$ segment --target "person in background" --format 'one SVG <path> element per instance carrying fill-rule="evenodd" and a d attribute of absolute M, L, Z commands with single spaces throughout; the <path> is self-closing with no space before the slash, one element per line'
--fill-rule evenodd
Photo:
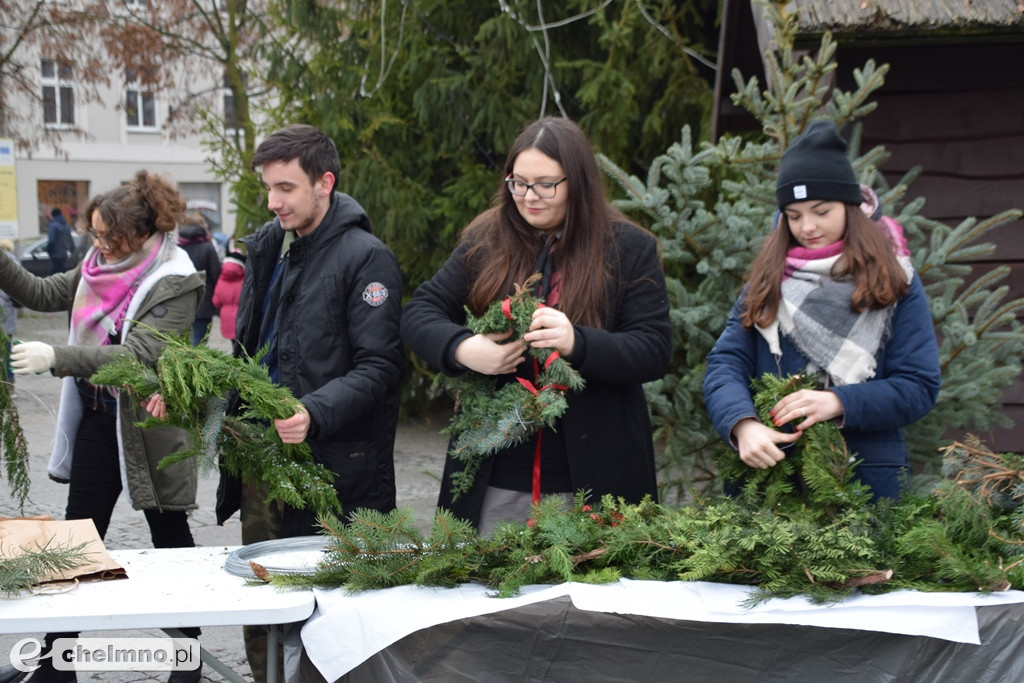
<path fill-rule="evenodd" d="M 294 415 L 272 423 L 284 443 L 308 443 L 316 461 L 332 471 L 345 518 L 359 507 L 387 512 L 395 508 L 394 449 L 404 357 L 399 328 L 401 309 L 401 272 L 395 255 L 372 233 L 369 217 L 353 198 L 335 190 L 341 164 L 334 142 L 314 126 L 295 124 L 276 131 L 260 144 L 251 163 L 267 190 L 267 206 L 277 217 L 245 240 L 246 262 L 237 316 L 235 349 L 254 358 L 263 346 L 270 347 L 263 360 L 273 381 L 289 389 L 296 398 Z M 223 475 L 216 510 L 219 524 L 240 508 L 243 544 L 318 533 L 318 521 L 311 510 L 267 503 L 266 484 L 256 481 L 239 482 Z M 246 627 L 246 649 L 256 683 L 266 679 L 266 637 L 258 627 Z"/>
<path fill-rule="evenodd" d="M 59 207 L 54 207 L 51 212 L 52 219 L 49 225 L 47 235 L 48 240 L 47 247 L 47 253 L 50 260 L 51 274 L 66 272 L 68 268 L 68 257 L 74 251 L 74 247 L 70 229 L 64 218 L 62 211 Z"/>
<path fill-rule="evenodd" d="M 69 485 L 65 519 L 92 519 L 101 538 L 105 537 L 117 500 L 126 486 L 132 508 L 144 513 L 155 548 L 194 547 L 187 512 L 196 508 L 197 470 L 193 461 L 158 469 L 161 459 L 189 446 L 187 432 L 172 427 L 142 428 L 138 424 L 147 417 L 146 407 L 124 393 L 90 383 L 89 378 L 102 366 L 126 354 L 153 368 L 164 347 L 163 333 L 183 333 L 190 327 L 203 294 L 203 282 L 186 253 L 177 246 L 175 231 L 185 212 L 185 201 L 170 181 L 142 170 L 129 182 L 92 199 L 85 214 L 92 245 L 81 264 L 71 270 L 40 279 L 9 258 L 0 258 L 0 289 L 33 311 L 68 311 L 70 326 L 68 344 L 56 346 L 32 340 L 14 344 L 11 363 L 15 374 L 51 373 L 62 381 L 53 452 L 48 467 L 51 479 Z M 57 671 L 47 656 L 28 680 L 34 683 L 65 683 L 76 680 L 75 671 Z M 202 670 L 171 672 L 170 683 L 199 681 Z M 47 654 L 56 638 L 75 635 L 50 633 L 46 637 Z M 182 629 L 188 638 L 198 636 L 199 629 Z"/>
<path fill-rule="evenodd" d="M 221 335 L 228 340 L 234 340 L 236 335 L 236 321 L 245 267 L 245 256 L 239 251 L 229 251 L 222 264 L 220 276 L 216 284 L 212 301 L 213 305 L 217 308 L 220 321 Z"/>
<path fill-rule="evenodd" d="M 874 221 L 862 210 L 863 193 L 847 156 L 847 144 L 830 121 L 810 123 L 783 154 L 775 193 L 782 216 L 751 266 L 748 281 L 721 336 L 708 356 L 703 395 L 710 417 L 722 437 L 749 468 L 772 468 L 785 457 L 784 447 L 800 438 L 811 425 L 832 420 L 839 426 L 850 452 L 860 460 L 853 474 L 878 497 L 898 498 L 910 464 L 902 428 L 922 418 L 935 405 L 941 384 L 938 350 L 931 314 L 922 283 L 912 267 L 901 226 L 879 213 Z M 762 424 L 754 407 L 750 381 L 767 373 L 783 377 L 809 372 L 820 379 L 820 389 L 798 391 L 779 400 L 771 411 L 773 425 Z"/>
<path fill-rule="evenodd" d="M 512 383 L 518 378 L 535 381 L 535 364 L 524 361 L 527 346 L 556 349 L 584 378 L 585 389 L 566 393 L 568 406 L 556 429 L 545 429 L 531 439 L 482 460 L 473 488 L 453 501 L 451 476 L 465 464 L 450 455 L 446 459 L 438 506 L 474 524 L 486 536 L 501 520 L 526 521 L 541 495 L 561 494 L 570 500 L 576 491 L 587 491 L 595 500 L 608 493 L 638 503 L 646 494 L 657 500 L 654 445 L 643 383 L 661 378 L 669 368 L 671 345 L 669 304 L 657 239 L 612 207 L 605 195 L 602 177 L 589 141 L 574 122 L 552 117 L 532 122 L 514 142 L 505 162 L 496 204 L 467 225 L 454 252 L 438 273 L 418 288 L 403 312 L 402 338 L 415 353 L 449 377 L 471 370 Z M 533 273 L 544 273 L 537 292 L 547 305 L 535 311 L 529 333 L 521 341 L 502 343 L 507 334 L 475 334 L 466 327 L 466 308 L 481 316 L 493 302 L 507 297 Z"/>
<path fill-rule="evenodd" d="M 184 223 L 179 230 L 178 245 L 184 249 L 198 271 L 205 274 L 205 295 L 196 313 L 196 317 L 192 325 L 191 337 L 193 346 L 203 342 L 210 330 L 213 317 L 217 310 L 212 300 L 216 284 L 220 275 L 221 263 L 215 247 L 212 242 L 204 219 L 198 212 L 191 212 L 186 215 Z"/>

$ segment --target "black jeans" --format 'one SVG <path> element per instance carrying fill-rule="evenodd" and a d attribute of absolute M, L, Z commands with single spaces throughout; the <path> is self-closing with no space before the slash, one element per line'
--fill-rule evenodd
<path fill-rule="evenodd" d="M 115 415 L 86 407 L 76 437 L 70 479 L 66 519 L 92 519 L 101 538 L 105 537 L 114 507 L 122 491 L 122 485 L 118 450 Z M 170 511 L 144 510 L 154 548 L 194 547 L 186 511 Z"/>
<path fill-rule="evenodd" d="M 105 537 L 114 507 L 122 489 L 117 438 L 116 415 L 109 412 L 110 406 L 99 402 L 95 408 L 86 405 L 76 437 L 70 479 L 66 519 L 92 519 L 101 538 Z M 146 509 L 144 513 L 149 526 L 153 547 L 161 548 L 194 547 L 194 541 L 190 530 L 186 511 L 162 511 Z M 198 628 L 181 628 L 186 637 L 197 637 L 200 632 Z"/>

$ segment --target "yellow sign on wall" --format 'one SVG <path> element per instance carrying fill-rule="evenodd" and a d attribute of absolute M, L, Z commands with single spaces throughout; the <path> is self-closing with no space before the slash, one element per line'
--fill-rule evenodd
<path fill-rule="evenodd" d="M 14 140 L 7 138 L 0 138 L 0 237 L 8 237 L 12 238 L 17 236 L 18 213 L 15 168 L 14 151 Z"/>

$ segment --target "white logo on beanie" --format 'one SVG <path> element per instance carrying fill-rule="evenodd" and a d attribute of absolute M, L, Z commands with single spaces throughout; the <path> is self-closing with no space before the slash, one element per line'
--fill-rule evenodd
<path fill-rule="evenodd" d="M 799 200 L 806 199 L 808 194 L 806 185 L 798 185 L 793 187 L 793 191 L 794 199 Z"/>

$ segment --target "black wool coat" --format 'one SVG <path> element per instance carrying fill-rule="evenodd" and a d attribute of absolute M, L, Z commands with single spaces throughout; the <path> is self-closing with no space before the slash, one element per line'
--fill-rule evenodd
<path fill-rule="evenodd" d="M 583 390 L 567 394 L 568 407 L 556 429 L 565 439 L 573 491 L 588 490 L 593 500 L 610 493 L 636 503 L 648 493 L 656 499 L 656 475 L 651 426 L 642 384 L 662 377 L 669 368 L 671 344 L 669 305 L 657 241 L 653 235 L 631 224 L 614 224 L 613 272 L 609 292 L 610 311 L 602 328 L 577 325 L 573 355 L 567 359 L 587 382 Z M 465 305 L 473 276 L 465 260 L 465 245 L 460 245 L 434 277 L 420 286 L 406 306 L 402 318 L 402 339 L 417 355 L 449 377 L 466 371 L 454 363 L 454 347 L 473 334 L 466 327 Z M 500 453 L 484 459 L 472 489 L 453 502 L 451 477 L 464 463 L 447 456 L 438 506 L 477 525 L 494 457 L 502 457 Z"/>

